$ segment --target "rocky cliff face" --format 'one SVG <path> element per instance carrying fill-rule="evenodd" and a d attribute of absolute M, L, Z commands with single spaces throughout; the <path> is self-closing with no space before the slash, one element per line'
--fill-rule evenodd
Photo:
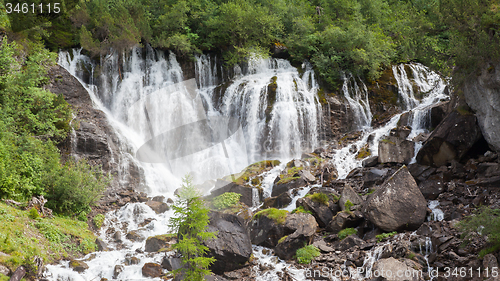
<path fill-rule="evenodd" d="M 478 76 L 467 80 L 464 86 L 463 94 L 465 97 L 467 104 L 475 111 L 483 136 L 491 147 L 497 151 L 500 151 L 500 65 L 491 65 L 487 68 L 483 69 Z"/>
<path fill-rule="evenodd" d="M 50 81 L 46 87 L 46 89 L 56 94 L 62 94 L 67 102 L 71 105 L 75 115 L 72 122 L 76 125 L 76 129 L 68 136 L 66 140 L 58 145 L 61 152 L 63 161 L 66 161 L 72 157 L 76 159 L 85 158 L 92 165 L 101 165 L 104 171 L 113 174 L 113 180 L 110 186 L 105 193 L 101 206 L 103 207 L 115 201 L 119 205 L 125 204 L 119 194 L 128 194 L 143 182 L 140 168 L 132 162 L 123 163 L 123 158 L 120 154 L 120 141 L 107 119 L 104 112 L 94 108 L 92 101 L 87 91 L 77 79 L 60 66 L 56 65 L 49 72 Z"/>

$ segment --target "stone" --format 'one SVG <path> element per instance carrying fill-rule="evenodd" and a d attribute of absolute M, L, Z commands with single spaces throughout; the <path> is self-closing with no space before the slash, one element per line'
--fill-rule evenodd
<path fill-rule="evenodd" d="M 73 269 L 75 271 L 81 273 L 85 271 L 85 270 L 89 268 L 89 267 L 85 262 L 78 260 L 70 260 L 69 265 L 69 267 Z"/>
<path fill-rule="evenodd" d="M 98 251 L 107 251 L 110 249 L 107 246 L 105 242 L 98 238 L 96 238 L 95 242 L 97 246 Z"/>
<path fill-rule="evenodd" d="M 439 194 L 440 194 L 445 191 L 445 182 L 443 179 L 442 175 L 433 175 L 426 180 L 421 182 L 418 186 L 425 199 L 432 200 L 434 200 L 438 198 Z"/>
<path fill-rule="evenodd" d="M 115 265 L 113 272 L 113 279 L 117 279 L 120 273 L 123 272 L 124 268 L 124 266 L 122 265 Z"/>
<path fill-rule="evenodd" d="M 164 234 L 166 235 L 159 235 L 148 237 L 146 240 L 145 247 L 145 251 L 148 252 L 157 252 L 163 249 L 169 249 L 170 245 L 174 243 L 175 238 L 168 234 Z"/>
<path fill-rule="evenodd" d="M 379 142 L 378 151 L 378 158 L 380 163 L 400 163 L 409 164 L 414 155 L 414 151 L 415 143 L 399 137 L 390 135 L 384 139 Z"/>
<path fill-rule="evenodd" d="M 176 270 L 181 268 L 185 268 L 182 263 L 182 259 L 180 258 L 170 258 L 165 256 L 162 260 L 161 267 L 162 265 L 162 268 L 166 269 L 169 271 L 171 271 Z"/>
<path fill-rule="evenodd" d="M 301 170 L 299 173 L 300 176 L 306 181 L 310 183 L 312 183 L 316 181 L 316 177 L 314 175 L 313 176 L 309 170 Z"/>
<path fill-rule="evenodd" d="M 336 250 L 328 246 L 324 240 L 314 241 L 313 245 L 319 249 L 323 252 L 332 252 Z"/>
<path fill-rule="evenodd" d="M 140 259 L 136 257 L 126 257 L 125 260 L 125 264 L 128 265 L 136 265 L 140 263 Z"/>
<path fill-rule="evenodd" d="M 212 189 L 211 194 L 206 199 L 212 199 L 226 192 L 232 192 L 236 193 L 241 194 L 240 201 L 248 206 L 253 206 L 253 188 L 236 184 L 236 183 L 218 179 L 213 190 Z M 258 189 L 259 197 L 259 201 L 262 201 L 262 197 L 263 195 L 262 190 Z"/>
<path fill-rule="evenodd" d="M 283 182 L 279 180 L 278 176 L 274 184 L 271 196 L 274 197 L 286 192 L 289 190 L 295 189 L 306 186 L 307 184 L 305 180 L 301 178 L 299 178 L 288 181 Z"/>
<path fill-rule="evenodd" d="M 126 234 L 126 238 L 129 240 L 137 242 L 143 241 L 145 238 L 140 234 L 139 234 L 137 230 L 133 230 Z"/>
<path fill-rule="evenodd" d="M 355 246 L 361 246 L 366 243 L 356 235 L 350 235 L 345 238 L 339 241 L 335 242 L 332 246 L 335 250 L 340 251 L 344 251 L 349 249 Z"/>
<path fill-rule="evenodd" d="M 350 213 L 344 212 L 340 212 L 335 215 L 326 228 L 326 230 L 333 233 L 337 233 L 346 228 L 353 227 L 357 226 L 363 219 L 363 216 L 361 212 L 357 211 Z"/>
<path fill-rule="evenodd" d="M 372 157 L 365 158 L 362 162 L 362 167 L 373 167 L 377 165 L 379 161 L 379 160 L 378 156 L 370 156 Z"/>
<path fill-rule="evenodd" d="M 379 280 L 390 281 L 417 281 L 421 280 L 418 275 L 412 274 L 403 274 L 406 272 L 417 272 L 421 267 L 413 261 L 407 260 L 405 258 L 404 262 L 398 260 L 392 257 L 388 257 L 390 258 L 381 259 L 374 263 L 372 270 L 372 272 L 379 272 L 381 275 Z M 398 276 L 398 272 L 404 273 L 399 275 Z"/>
<path fill-rule="evenodd" d="M 296 203 L 296 207 L 302 206 L 306 210 L 311 211 L 313 215 L 318 223 L 320 227 L 325 227 L 331 220 L 334 214 L 329 207 L 332 204 L 334 204 L 330 198 L 328 207 L 322 203 L 314 201 L 309 197 L 305 197 L 303 198 L 299 198 Z"/>
<path fill-rule="evenodd" d="M 20 281 L 25 275 L 27 271 L 25 267 L 21 265 L 16 269 L 10 278 L 9 281 Z"/>
<path fill-rule="evenodd" d="M 364 218 L 365 217 L 376 226 L 385 231 L 390 232 L 405 229 L 415 230 L 424 222 L 427 210 L 427 202 L 422 194 L 415 181 L 405 165 L 396 172 L 381 186 L 374 192 L 368 196 L 363 207 Z"/>
<path fill-rule="evenodd" d="M 297 250 L 301 248 L 306 244 L 310 243 L 313 237 L 308 237 L 298 232 L 295 232 L 285 237 L 286 238 L 276 245 L 274 250 L 276 255 L 280 258 L 285 260 L 289 260 L 293 258 Z"/>
<path fill-rule="evenodd" d="M 339 200 L 339 205 L 342 211 L 346 210 L 345 204 L 349 201 L 355 206 L 359 205 L 363 203 L 363 199 L 354 191 L 350 185 L 346 184 L 342 192 L 341 196 Z"/>
<path fill-rule="evenodd" d="M 159 277 L 163 275 L 163 270 L 161 266 L 161 265 L 154 263 L 145 263 L 143 267 L 142 268 L 142 275 L 145 277 L 149 277 L 154 278 Z"/>
<path fill-rule="evenodd" d="M 122 238 L 122 234 L 120 230 L 116 231 L 113 235 L 113 238 L 115 242 L 119 243 L 123 242 Z"/>
<path fill-rule="evenodd" d="M 169 210 L 170 208 L 167 203 L 162 202 L 154 201 L 147 201 L 146 204 L 148 206 L 156 213 L 159 214 L 163 213 Z"/>
<path fill-rule="evenodd" d="M 263 208 L 273 208 L 271 207 L 278 208 L 283 208 L 287 206 L 292 202 L 292 198 L 288 192 L 284 192 L 286 193 L 283 193 L 278 196 L 265 198 Z"/>
<path fill-rule="evenodd" d="M 285 235 L 296 232 L 305 236 L 306 237 L 312 237 L 316 232 L 318 224 L 315 219 L 311 214 L 305 213 L 294 213 L 296 214 L 291 214 L 287 216 L 284 227 L 284 231 Z"/>
<path fill-rule="evenodd" d="M 284 224 L 278 224 L 273 220 L 264 215 L 260 215 L 258 218 L 254 218 L 250 223 L 250 233 L 251 243 L 256 245 L 270 248 L 274 248 L 278 243 L 279 239 L 284 236 Z"/>
<path fill-rule="evenodd" d="M 483 268 L 489 268 L 490 273 L 492 269 L 495 268 L 497 269 L 498 268 L 498 264 L 497 259 L 494 255 L 490 253 L 490 254 L 485 255 L 483 258 Z"/>
<path fill-rule="evenodd" d="M 498 152 L 500 149 L 500 80 L 500 69 L 498 64 L 485 64 L 479 75 L 466 79 L 463 89 L 463 93 L 468 106 L 474 111 L 481 131 L 485 139 L 492 148 Z"/>
<path fill-rule="evenodd" d="M 447 116 L 432 133 L 417 154 L 417 163 L 428 166 L 439 167 L 447 164 L 454 160 L 460 161 L 476 142 L 482 138 L 481 131 L 477 124 L 475 115 L 469 114 L 462 114 L 455 110 L 450 113 Z"/>
<path fill-rule="evenodd" d="M 6 276 L 8 276 L 10 273 L 11 272 L 9 268 L 3 265 L 0 265 L 0 274 L 2 274 Z"/>
<path fill-rule="evenodd" d="M 152 198 L 152 201 L 160 202 L 164 202 L 165 198 L 164 196 L 158 195 L 160 196 L 156 196 Z"/>
<path fill-rule="evenodd" d="M 208 256 L 215 257 L 216 261 L 209 267 L 215 274 L 222 274 L 223 272 L 230 271 L 240 268 L 249 260 L 252 254 L 252 243 L 243 219 L 236 215 L 212 211 L 209 215 L 210 217 L 210 221 L 208 227 L 208 232 L 217 232 L 215 239 L 206 240 L 204 243 L 209 249 Z"/>

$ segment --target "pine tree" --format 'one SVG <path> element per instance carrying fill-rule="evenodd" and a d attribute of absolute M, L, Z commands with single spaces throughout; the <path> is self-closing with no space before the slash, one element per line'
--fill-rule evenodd
<path fill-rule="evenodd" d="M 186 265 L 186 269 L 173 270 L 175 276 L 182 274 L 185 280 L 200 281 L 204 280 L 205 276 L 212 272 L 207 268 L 215 261 L 215 258 L 204 256 L 209 249 L 202 242 L 207 239 L 212 239 L 216 237 L 216 233 L 207 231 L 207 226 L 209 222 L 209 209 L 201 198 L 201 193 L 192 185 L 192 179 L 189 175 L 183 178 L 183 183 L 177 195 L 177 200 L 173 206 L 174 214 L 170 219 L 169 226 L 173 232 L 177 234 L 178 242 L 172 247 L 179 252 L 184 265 Z"/>

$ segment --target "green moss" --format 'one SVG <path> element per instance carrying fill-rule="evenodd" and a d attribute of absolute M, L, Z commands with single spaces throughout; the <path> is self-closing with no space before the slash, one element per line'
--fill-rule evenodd
<path fill-rule="evenodd" d="M 456 110 L 460 115 L 465 116 L 472 115 L 474 114 L 470 108 L 466 105 L 461 105 L 457 107 Z"/>
<path fill-rule="evenodd" d="M 409 252 L 408 256 L 406 257 L 411 260 L 415 258 L 416 254 L 413 252 Z"/>
<path fill-rule="evenodd" d="M 240 173 L 227 176 L 223 178 L 224 180 L 231 181 L 239 185 L 248 186 L 252 183 L 256 187 L 260 187 L 261 180 L 257 177 L 262 173 L 280 164 L 280 160 L 265 160 L 263 161 L 257 162 L 250 165 L 246 168 Z"/>
<path fill-rule="evenodd" d="M 300 171 L 304 169 L 304 167 L 291 167 L 286 169 L 286 173 L 278 175 L 280 176 L 280 179 L 290 178 L 294 177 L 298 177 L 299 170 Z"/>
<path fill-rule="evenodd" d="M 219 210 L 226 209 L 234 206 L 239 202 L 241 195 L 242 194 L 231 192 L 226 192 L 214 198 L 213 203 L 214 208 L 218 209 Z"/>
<path fill-rule="evenodd" d="M 371 156 L 371 152 L 369 148 L 367 147 L 369 146 L 363 146 L 365 147 L 361 148 L 356 157 L 358 159 L 363 159 L 367 157 Z"/>
<path fill-rule="evenodd" d="M 298 262 L 299 263 L 304 264 L 308 264 L 316 257 L 320 256 L 320 252 L 318 248 L 312 245 L 308 245 L 302 248 L 301 248 L 296 251 L 296 256 L 295 256 Z"/>
<path fill-rule="evenodd" d="M 351 207 L 355 205 L 349 200 L 347 200 L 344 204 L 344 206 L 346 210 L 350 210 Z"/>
<path fill-rule="evenodd" d="M 299 179 L 301 178 L 299 177 L 286 177 L 282 179 L 277 182 L 277 184 L 285 184 L 294 180 Z"/>
<path fill-rule="evenodd" d="M 275 208 L 270 208 L 268 209 L 262 210 L 258 212 L 254 215 L 254 218 L 258 218 L 262 215 L 266 216 L 274 221 L 278 224 L 284 224 L 287 216 L 288 215 L 288 211 L 284 210 L 280 210 Z"/>
<path fill-rule="evenodd" d="M 329 204 L 329 199 L 328 195 L 327 195 L 323 193 L 315 193 L 313 194 L 305 197 L 309 197 L 312 201 L 328 206 Z"/>
<path fill-rule="evenodd" d="M 376 235 L 376 237 L 378 241 L 379 242 L 380 242 L 385 239 L 393 236 L 398 233 L 395 230 L 394 232 L 386 233 L 381 233 L 383 234 Z"/>
<path fill-rule="evenodd" d="M 381 142 L 388 143 L 394 145 L 396 144 L 388 139 L 382 139 Z"/>
<path fill-rule="evenodd" d="M 104 222 L 105 216 L 102 214 L 96 214 L 98 215 L 94 216 L 93 220 L 94 224 L 98 230 L 99 229 L 102 227 L 102 226 Z"/>
<path fill-rule="evenodd" d="M 40 216 L 37 209 L 35 208 L 31 208 L 29 211 L 29 212 L 28 216 L 32 219 L 38 219 Z"/>
<path fill-rule="evenodd" d="M 287 234 L 286 236 L 284 236 L 278 240 L 278 244 L 283 242 L 288 236 Z"/>
<path fill-rule="evenodd" d="M 342 230 L 338 233 L 338 237 L 341 241 L 342 240 L 348 236 L 351 235 L 357 234 L 357 230 L 353 228 L 346 228 Z"/>
<path fill-rule="evenodd" d="M 299 207 L 294 209 L 292 212 L 292 214 L 297 213 L 307 213 L 312 215 L 313 213 L 311 211 L 307 210 L 304 209 L 303 206 L 299 206 Z"/>
<path fill-rule="evenodd" d="M 330 194 L 333 198 L 333 200 L 335 203 L 339 201 L 340 197 L 335 194 L 332 193 Z"/>

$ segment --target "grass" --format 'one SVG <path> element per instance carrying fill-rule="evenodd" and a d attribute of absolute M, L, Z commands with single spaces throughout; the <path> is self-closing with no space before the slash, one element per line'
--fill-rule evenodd
<path fill-rule="evenodd" d="M 301 248 L 296 251 L 296 258 L 299 264 L 308 264 L 316 257 L 320 256 L 320 250 L 316 247 L 312 245 L 308 245 L 302 248 Z"/>
<path fill-rule="evenodd" d="M 212 203 L 215 209 L 221 210 L 233 207 L 237 205 L 240 199 L 241 195 L 242 194 L 231 192 L 226 192 L 214 198 L 213 202 Z"/>
<path fill-rule="evenodd" d="M 395 230 L 394 232 L 386 233 L 381 233 L 383 234 L 376 235 L 376 237 L 378 241 L 379 242 L 380 242 L 385 239 L 393 236 L 398 233 Z"/>
<path fill-rule="evenodd" d="M 307 213 L 313 215 L 313 214 L 310 210 L 306 210 L 302 207 L 304 206 L 299 206 L 299 207 L 293 210 L 292 213 L 292 214 L 297 213 Z"/>
<path fill-rule="evenodd" d="M 338 237 L 341 241 L 342 240 L 348 236 L 351 235 L 357 234 L 357 230 L 353 228 L 346 228 L 342 230 L 338 233 Z"/>
<path fill-rule="evenodd" d="M 45 264 L 53 262 L 60 259 L 78 256 L 89 253 L 96 250 L 95 240 L 96 238 L 92 232 L 88 229 L 88 225 L 84 222 L 62 217 L 31 219 L 29 211 L 25 211 L 14 208 L 3 203 L 0 203 L 0 251 L 9 255 L 0 257 L 0 263 L 6 265 L 13 271 L 20 265 L 30 265 L 34 256 L 38 256 L 42 258 Z"/>
<path fill-rule="evenodd" d="M 309 198 L 313 201 L 327 206 L 329 205 L 329 199 L 328 195 L 327 195 L 323 193 L 316 193 L 307 195 L 305 196 Z"/>
<path fill-rule="evenodd" d="M 254 218 L 258 218 L 262 215 L 266 216 L 274 221 L 278 224 L 284 224 L 287 216 L 288 215 L 288 211 L 284 210 L 280 210 L 275 208 L 270 208 L 268 209 L 262 210 L 258 212 L 254 215 Z"/>

